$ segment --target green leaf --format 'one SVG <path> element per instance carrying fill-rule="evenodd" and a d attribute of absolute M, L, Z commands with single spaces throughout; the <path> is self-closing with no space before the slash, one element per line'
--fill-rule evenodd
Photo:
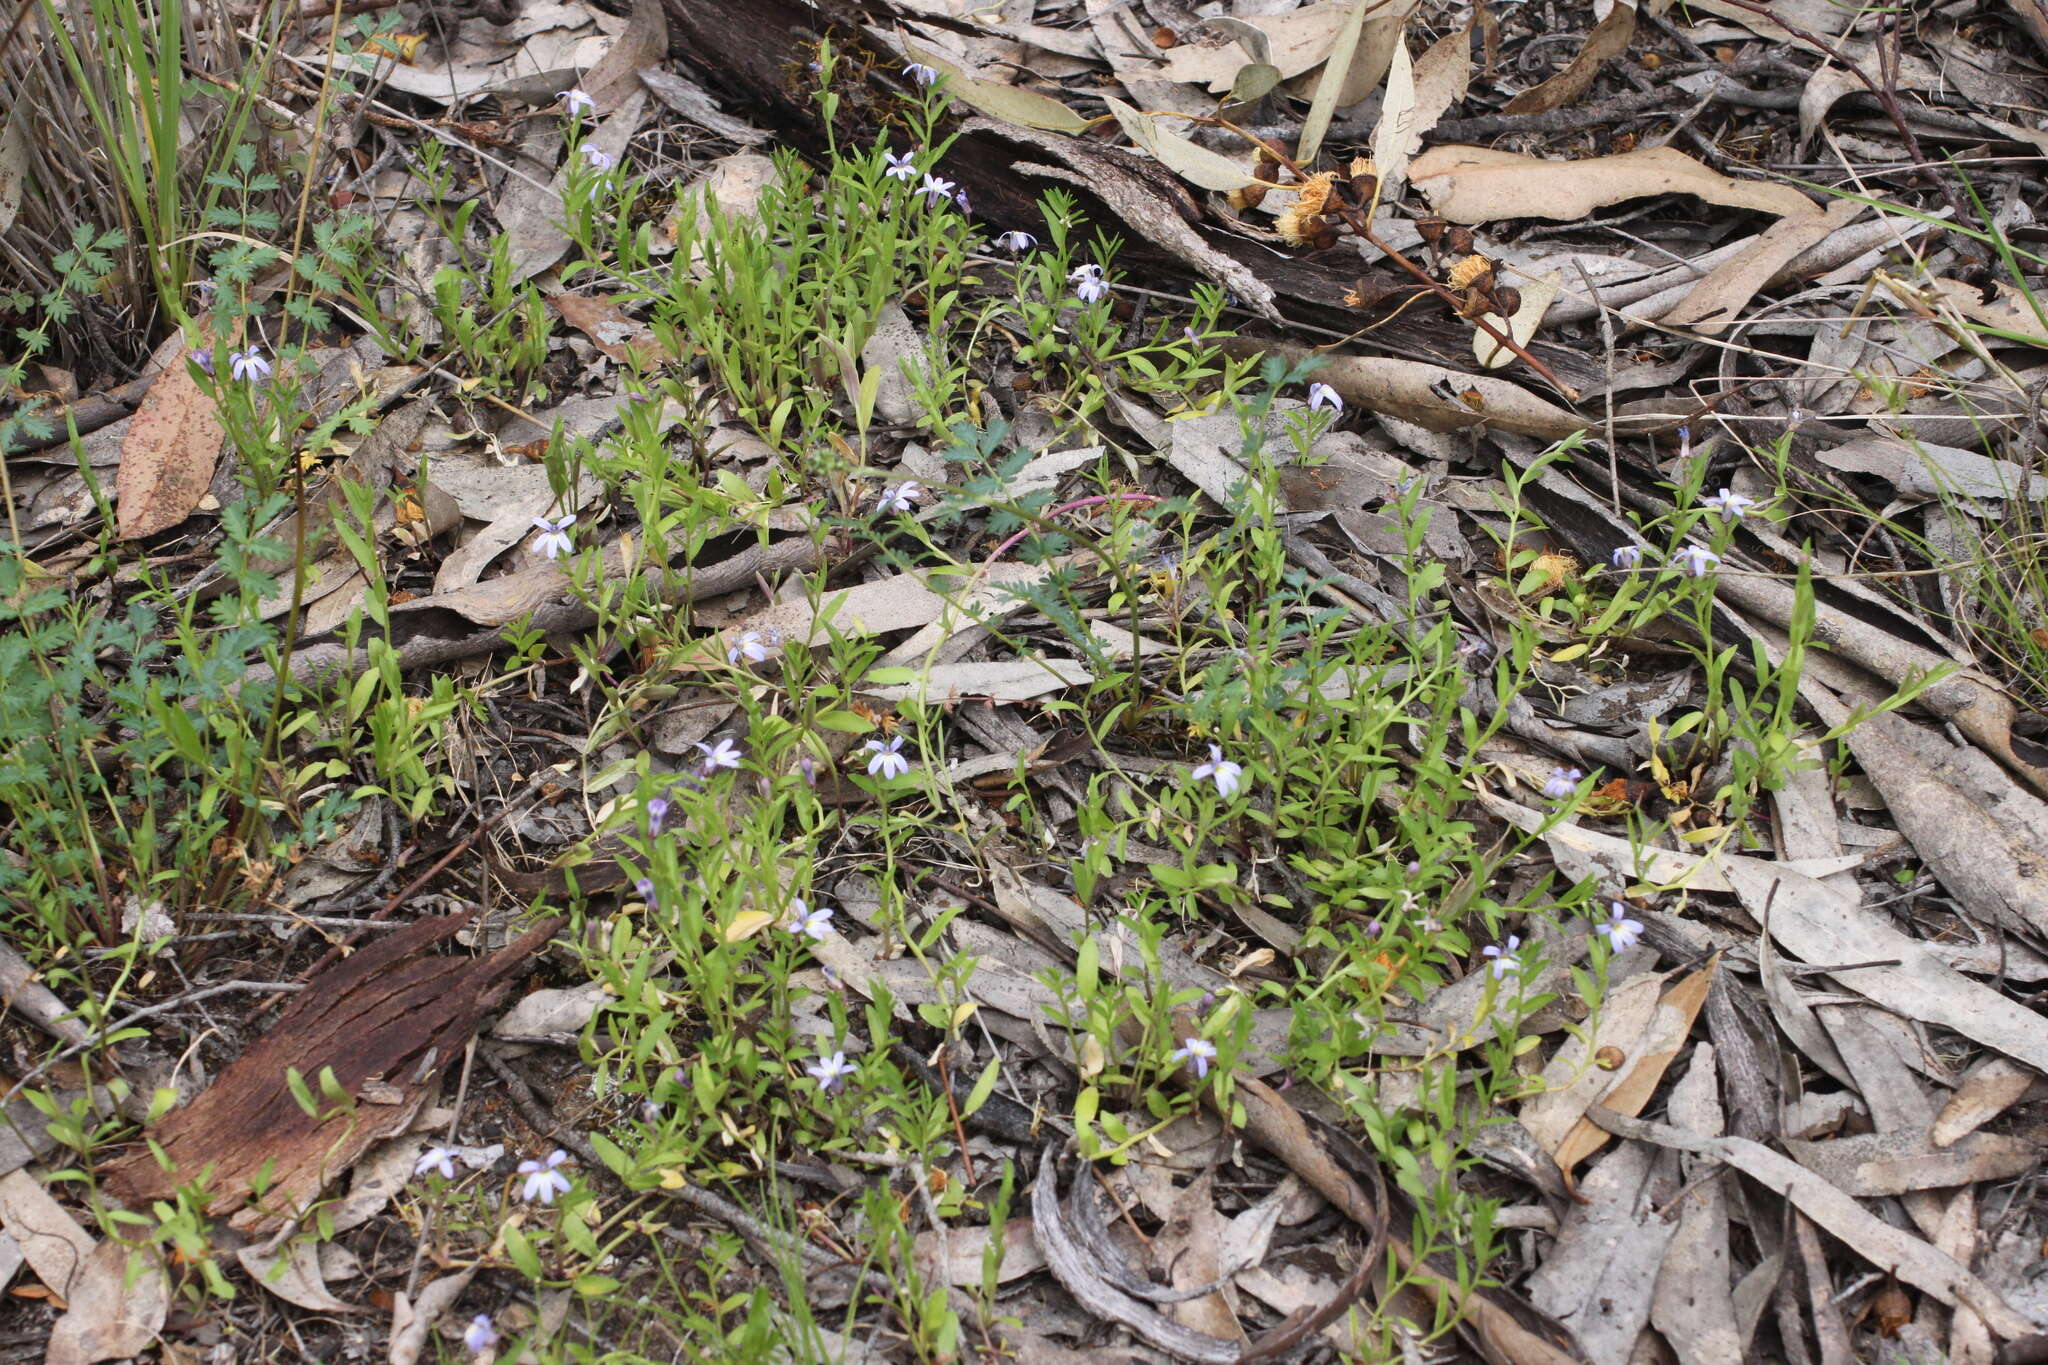
<path fill-rule="evenodd" d="M 855 713 L 847 710 L 831 710 L 821 712 L 813 718 L 813 723 L 817 728 L 853 734 L 864 734 L 874 729 L 872 723 Z"/>

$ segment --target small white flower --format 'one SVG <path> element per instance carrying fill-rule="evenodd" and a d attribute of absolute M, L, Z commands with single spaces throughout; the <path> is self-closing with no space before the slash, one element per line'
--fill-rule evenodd
<path fill-rule="evenodd" d="M 1702 503 L 1730 520 L 1742 520 L 1749 508 L 1755 505 L 1755 500 L 1723 487 L 1719 494 L 1703 498 Z"/>
<path fill-rule="evenodd" d="M 601 171 L 610 169 L 615 163 L 614 158 L 607 152 L 593 145 L 585 144 L 581 149 L 581 155 L 586 164 L 592 168 Z"/>
<path fill-rule="evenodd" d="M 740 767 L 743 755 L 742 750 L 728 737 L 719 739 L 715 747 L 699 742 L 695 745 L 703 755 L 701 767 L 705 775 L 709 776 L 721 769 L 736 770 Z"/>
<path fill-rule="evenodd" d="M 573 553 L 573 542 L 567 530 L 578 520 L 576 514 L 568 514 L 556 519 L 538 517 L 532 518 L 532 524 L 541 533 L 535 536 L 529 547 L 532 554 L 551 559 L 563 557 Z"/>
<path fill-rule="evenodd" d="M 868 774 L 885 780 L 909 774 L 911 766 L 909 760 L 901 752 L 905 738 L 899 735 L 885 742 L 878 740 L 868 740 L 863 746 L 871 755 L 867 769 Z"/>
<path fill-rule="evenodd" d="M 569 1180 L 558 1168 L 570 1159 L 566 1150 L 556 1149 L 543 1161 L 529 1160 L 520 1163 L 516 1171 L 525 1178 L 521 1188 L 520 1197 L 524 1202 L 551 1205 L 557 1195 L 568 1192 L 572 1186 Z"/>
<path fill-rule="evenodd" d="M 856 1067 L 848 1062 L 842 1050 L 805 1065 L 804 1070 L 815 1079 L 821 1090 L 828 1093 L 836 1090 L 846 1078 L 856 1073 Z"/>
<path fill-rule="evenodd" d="M 915 62 L 904 65 L 903 73 L 921 86 L 928 86 L 938 80 L 939 72 L 931 66 Z"/>
<path fill-rule="evenodd" d="M 431 1146 L 416 1160 L 415 1177 L 425 1176 L 429 1171 L 438 1170 L 444 1180 L 453 1180 L 455 1176 L 454 1158 L 456 1154 L 450 1149 L 439 1146 Z"/>
<path fill-rule="evenodd" d="M 1610 946 L 1616 953 L 1625 950 L 1640 940 L 1645 927 L 1640 921 L 1627 916 L 1625 906 L 1619 901 L 1611 902 L 1609 920 L 1596 925 L 1598 931 L 1607 935 Z"/>
<path fill-rule="evenodd" d="M 1310 385 L 1308 392 L 1308 406 L 1312 411 L 1327 408 L 1340 415 L 1344 410 L 1344 401 L 1336 390 L 1327 384 L 1318 382 Z"/>
<path fill-rule="evenodd" d="M 1505 945 L 1490 945 L 1482 950 L 1482 955 L 1492 960 L 1492 970 L 1496 981 L 1518 971 L 1519 965 L 1514 954 L 1519 947 L 1519 937 L 1511 935 Z"/>
<path fill-rule="evenodd" d="M 751 663 L 764 662 L 768 657 L 767 643 L 760 631 L 749 630 L 742 633 L 727 649 L 728 664 L 737 665 L 742 658 Z"/>
<path fill-rule="evenodd" d="M 1721 561 L 1718 555 L 1697 545 L 1686 545 L 1675 556 L 1683 573 L 1696 578 L 1706 577 Z"/>
<path fill-rule="evenodd" d="M 914 192 L 925 197 L 934 205 L 951 197 L 957 188 L 954 182 L 948 181 L 933 174 L 927 173 L 922 185 Z"/>
<path fill-rule="evenodd" d="M 1192 1062 L 1199 1080 L 1205 1079 L 1211 1062 L 1217 1055 L 1217 1049 L 1214 1043 L 1200 1037 L 1191 1037 L 1171 1055 L 1170 1060 L 1176 1064 Z"/>
<path fill-rule="evenodd" d="M 1224 758 L 1220 746 L 1209 744 L 1210 759 L 1192 768 L 1189 776 L 1194 780 L 1209 779 L 1213 782 L 1219 795 L 1226 800 L 1233 796 L 1242 786 L 1242 766 Z"/>
<path fill-rule="evenodd" d="M 479 1354 L 498 1343 L 499 1337 L 488 1314 L 480 1313 L 473 1317 L 463 1333 L 463 1342 L 471 1352 Z"/>
<path fill-rule="evenodd" d="M 271 363 L 262 356 L 260 347 L 253 345 L 245 351 L 230 351 L 230 374 L 234 379 L 255 382 L 267 377 L 274 371 Z"/>
<path fill-rule="evenodd" d="M 919 173 L 915 161 L 913 152 L 906 152 L 899 155 L 888 151 L 885 147 L 883 152 L 887 165 L 884 175 L 904 181 L 915 179 Z"/>
<path fill-rule="evenodd" d="M 995 245 L 1014 254 L 1020 254 L 1033 248 L 1036 244 L 1037 240 L 1032 234 L 1018 230 L 1011 230 L 1000 235 L 993 241 Z"/>
<path fill-rule="evenodd" d="M 1625 544 L 1615 549 L 1610 556 L 1611 562 L 1616 569 L 1631 570 L 1641 566 L 1645 556 L 1645 549 L 1641 545 Z"/>
<path fill-rule="evenodd" d="M 922 487 L 916 480 L 907 480 L 901 484 L 887 485 L 880 492 L 877 504 L 877 511 L 882 513 L 909 511 L 925 495 Z"/>
<path fill-rule="evenodd" d="M 1083 264 L 1070 272 L 1069 280 L 1074 286 L 1076 295 L 1085 303 L 1092 303 L 1107 295 L 1110 287 L 1103 276 L 1101 267 L 1093 264 Z"/>
<path fill-rule="evenodd" d="M 566 111 L 572 116 L 580 114 L 595 114 L 596 108 L 594 100 L 584 91 L 579 88 L 572 88 L 562 92 L 560 98 L 566 106 Z"/>
<path fill-rule="evenodd" d="M 1555 767 L 1543 785 L 1542 794 L 1553 799 L 1565 799 L 1574 795 L 1578 783 L 1584 776 L 1581 770 L 1575 768 Z"/>

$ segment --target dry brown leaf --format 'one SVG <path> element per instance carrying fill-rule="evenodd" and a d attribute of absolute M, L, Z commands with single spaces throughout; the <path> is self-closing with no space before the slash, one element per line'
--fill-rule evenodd
<path fill-rule="evenodd" d="M 1284 14 L 1253 17 L 1237 21 L 1265 33 L 1269 48 L 1263 62 L 1278 69 L 1283 80 L 1299 76 L 1323 64 L 1351 6 L 1348 0 L 1324 0 Z M 1249 62 L 1239 44 L 1185 43 L 1165 52 L 1157 74 L 1171 81 L 1205 83 L 1210 94 L 1229 95 L 1239 71 Z"/>
<path fill-rule="evenodd" d="M 1555 1155 L 1588 1108 L 1622 1079 L 1619 1066 L 1606 1068 L 1594 1062 L 1607 1048 L 1625 1053 L 1639 1045 L 1649 1029 L 1668 978 L 1666 973 L 1643 973 L 1612 987 L 1604 996 L 1593 1035 L 1574 1034 L 1557 1051 L 1543 1070 L 1544 1090 L 1521 1106 L 1517 1119 L 1547 1154 Z"/>
<path fill-rule="evenodd" d="M 1938 1151 L 1925 1148 L 1926 1134 L 1900 1130 L 1853 1135 L 1824 1141 L 1782 1139 L 1788 1154 L 1843 1193 L 1860 1198 L 1896 1197 L 1919 1191 L 1941 1189 L 2009 1179 L 2036 1167 L 2042 1151 L 2037 1144 L 2009 1135 L 1973 1133 Z"/>
<path fill-rule="evenodd" d="M 478 1269 L 473 1265 L 457 1273 L 444 1276 L 429 1283 L 420 1292 L 416 1303 L 402 1291 L 395 1295 L 387 1359 L 390 1365 L 416 1365 L 426 1346 L 428 1334 L 437 1319 L 457 1302 Z"/>
<path fill-rule="evenodd" d="M 1969 321 L 2035 345 L 2048 346 L 2048 325 L 2020 291 L 2003 279 L 1992 281 L 1993 298 L 1987 301 L 1979 288 L 1951 279 L 1937 279 L 1930 282 L 1937 297 Z"/>
<path fill-rule="evenodd" d="M 68 1299 L 74 1280 L 95 1250 L 95 1239 L 49 1194 L 41 1182 L 24 1170 L 16 1170 L 0 1178 L 0 1224 L 14 1240 L 37 1277 L 51 1292 Z"/>
<path fill-rule="evenodd" d="M 1651 1321 L 1682 1365 L 1720 1365 L 1743 1358 L 1743 1339 L 1733 1298 L 1728 1202 L 1723 1182 L 1705 1159 L 1687 1159 L 1684 1172 L 1687 1182 L 1677 1206 L 1678 1225 L 1661 1262 L 1651 1302 Z M 1668 1116 L 1676 1126 L 1708 1136 L 1720 1136 L 1724 1126 L 1717 1090 L 1719 1069 L 1713 1045 L 1703 1042 L 1693 1048 L 1685 1076 L 1673 1087 Z"/>
<path fill-rule="evenodd" d="M 1215 1186 L 1213 1170 L 1204 1172 L 1179 1191 L 1170 1214 L 1149 1248 L 1156 1275 L 1164 1275 L 1174 1288 L 1185 1290 L 1217 1282 L 1228 1274 L 1221 1257 L 1227 1224 L 1215 1207 Z M 1168 1313 L 1182 1325 L 1212 1337 L 1242 1340 L 1246 1335 L 1223 1289 L 1168 1305 Z"/>
<path fill-rule="evenodd" d="M 644 68 L 660 66 L 668 56 L 668 28 L 662 0 L 635 0 L 626 31 L 619 36 L 604 56 L 584 76 L 581 88 L 590 96 L 600 116 L 610 115 L 643 93 L 638 74 Z"/>
<path fill-rule="evenodd" d="M 2005 1111 L 2023 1097 L 2035 1081 L 2034 1074 L 2001 1057 L 1991 1057 L 1982 1061 L 1967 1073 L 1937 1117 L 1931 1131 L 1930 1141 L 1937 1149 L 1949 1146 Z"/>
<path fill-rule="evenodd" d="M 1858 199 L 1837 199 L 1821 214 L 1787 215 L 1769 227 L 1736 256 L 1719 264 L 1661 319 L 1666 325 L 1687 326 L 1704 335 L 1720 335 L 1730 326 L 1742 308 L 1794 258 L 1850 224 L 1870 206 Z"/>
<path fill-rule="evenodd" d="M 1471 69 L 1469 36 L 1460 30 L 1440 40 L 1408 68 L 1405 41 L 1397 46 L 1395 60 L 1389 71 L 1387 101 L 1372 141 L 1374 169 L 1380 180 L 1379 195 L 1383 202 L 1393 200 L 1406 182 L 1409 165 L 1422 140 L 1452 105 L 1463 99 L 1469 88 Z M 1395 93 L 1405 87 L 1405 110 L 1395 118 Z"/>
<path fill-rule="evenodd" d="M 585 334 L 600 351 L 621 364 L 652 365 L 670 357 L 646 324 L 625 313 L 612 298 L 558 293 L 548 296 L 548 301 L 569 324 Z"/>
<path fill-rule="evenodd" d="M 1587 428 L 1588 423 L 1574 413 L 1500 378 L 1465 373 L 1430 363 L 1390 357 L 1338 356 L 1317 372 L 1316 379 L 1333 387 L 1348 404 L 1418 424 L 1436 432 L 1482 426 L 1557 441 Z M 1293 343 L 1234 338 L 1220 344 L 1231 355 L 1272 354 L 1299 361 L 1310 349 Z M 1632 422 L 1626 418 L 1617 424 L 1617 430 L 1630 431 Z"/>
<path fill-rule="evenodd" d="M 170 1295 L 169 1279 L 162 1268 L 149 1260 L 148 1253 L 135 1251 L 123 1242 L 110 1239 L 97 1246 L 73 1281 L 65 1315 L 51 1328 L 44 1365 L 90 1365 L 94 1362 L 136 1356 L 154 1342 L 167 1317 Z"/>
<path fill-rule="evenodd" d="M 971 1227 L 948 1227 L 943 1235 L 944 1265 L 940 1265 L 941 1243 L 938 1233 L 930 1230 L 917 1234 L 912 1257 L 923 1274 L 947 1284 L 970 1288 L 982 1285 L 984 1258 L 991 1244 L 989 1225 Z M 1008 1283 L 1045 1268 L 1045 1260 L 1033 1235 L 1032 1219 L 1025 1217 L 1011 1217 L 1004 1222 L 1001 1243 L 1001 1257 L 996 1276 L 997 1283 Z"/>
<path fill-rule="evenodd" d="M 2039 1330 L 2031 1320 L 2010 1306 L 1998 1293 L 1941 1250 L 1883 1221 L 1804 1167 L 1758 1143 L 1737 1137 L 1707 1137 L 1597 1108 L 1588 1112 L 1614 1135 L 1719 1159 L 1793 1202 L 1806 1215 L 1864 1259 L 1951 1306 L 1966 1305 L 1978 1313 L 1996 1334 L 2009 1340 L 2029 1336 Z"/>
<path fill-rule="evenodd" d="M 1717 205 L 1779 215 L 1816 213 L 1812 202 L 1790 186 L 1730 179 L 1670 147 L 1646 148 L 1574 161 L 1556 161 L 1471 146 L 1451 145 L 1431 148 L 1416 158 L 1410 168 L 1411 183 L 1424 194 L 1437 214 L 1455 223 L 1474 224 L 1497 219 L 1536 218 L 1565 221 L 1583 218 L 1597 209 L 1634 199 L 1670 193 L 1690 194 Z"/>
<path fill-rule="evenodd" d="M 144 538 L 178 525 L 195 509 L 208 490 L 226 434 L 214 400 L 202 387 L 190 362 L 172 362 L 149 389 L 129 423 L 116 478 L 117 532 L 124 539 Z M 223 374 L 228 364 L 222 360 L 216 363 Z"/>
<path fill-rule="evenodd" d="M 1504 112 L 1510 115 L 1550 112 L 1577 101 L 1590 87 L 1603 62 L 1624 54 L 1634 34 L 1637 16 L 1633 0 L 1615 0 L 1606 16 L 1597 23 L 1580 50 L 1566 67 L 1540 84 L 1516 95 L 1505 107 Z"/>
<path fill-rule="evenodd" d="M 1632 1056 L 1619 1080 L 1599 1101 L 1606 1110 L 1633 1115 L 1639 1113 L 1682 1048 L 1711 986 L 1717 963 L 1710 960 L 1708 965 L 1678 981 L 1664 994 L 1636 1055 Z M 1582 1117 L 1554 1154 L 1569 1186 L 1574 1166 L 1606 1143 L 1609 1134 Z"/>
<path fill-rule="evenodd" d="M 357 1307 L 335 1297 L 327 1287 L 320 1265 L 318 1244 L 307 1238 L 294 1238 L 283 1248 L 270 1252 L 258 1243 L 238 1249 L 237 1258 L 256 1283 L 281 1299 L 312 1312 L 325 1313 L 350 1313 L 360 1311 Z"/>

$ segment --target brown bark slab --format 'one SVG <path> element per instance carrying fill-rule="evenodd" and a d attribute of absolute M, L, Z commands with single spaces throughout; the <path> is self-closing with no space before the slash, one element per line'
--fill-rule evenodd
<path fill-rule="evenodd" d="M 282 1012 L 275 1025 L 190 1104 L 165 1116 L 150 1135 L 166 1162 L 146 1145 L 117 1158 L 105 1172 L 109 1189 L 131 1202 L 169 1197 L 176 1188 L 205 1178 L 210 1214 L 228 1214 L 250 1203 L 259 1176 L 264 1180 L 263 1211 L 285 1214 L 299 1210 L 373 1143 L 402 1129 L 530 955 L 561 923 L 546 920 L 495 954 L 482 958 L 433 953 L 471 919 L 468 915 L 425 918 L 372 943 L 313 978 Z M 291 1093 L 286 1070 L 296 1069 L 317 1099 L 323 1067 L 355 1101 L 353 1111 L 310 1116 Z"/>

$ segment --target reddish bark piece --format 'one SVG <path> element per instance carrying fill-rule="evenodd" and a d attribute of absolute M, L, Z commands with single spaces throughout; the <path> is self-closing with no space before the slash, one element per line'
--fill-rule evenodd
<path fill-rule="evenodd" d="M 648 367 L 671 358 L 646 324 L 629 316 L 609 297 L 563 294 L 550 295 L 548 301 L 569 324 L 585 334 L 603 353 L 621 364 L 637 363 Z"/>
<path fill-rule="evenodd" d="M 423 919 L 373 943 L 313 978 L 282 1013 L 276 1024 L 194 1101 L 160 1121 L 153 1135 L 173 1169 L 166 1171 L 149 1148 L 135 1149 L 110 1165 L 109 1187 L 131 1202 L 169 1197 L 176 1186 L 207 1176 L 211 1214 L 228 1214 L 250 1202 L 254 1180 L 269 1166 L 263 1208 L 283 1211 L 300 1207 L 372 1145 L 401 1127 L 499 999 L 524 961 L 561 923 L 548 920 L 486 959 L 434 954 L 430 950 L 469 923 L 469 915 Z M 358 1100 L 353 1111 L 317 1121 L 301 1108 L 286 1081 L 287 1068 L 295 1068 L 318 1099 L 321 1069 L 330 1067 L 341 1088 Z"/>
<path fill-rule="evenodd" d="M 203 390 L 189 362 L 176 357 L 146 393 L 129 424 L 116 477 L 118 535 L 129 539 L 147 537 L 177 525 L 198 506 L 213 477 L 225 435 L 213 398 Z"/>

